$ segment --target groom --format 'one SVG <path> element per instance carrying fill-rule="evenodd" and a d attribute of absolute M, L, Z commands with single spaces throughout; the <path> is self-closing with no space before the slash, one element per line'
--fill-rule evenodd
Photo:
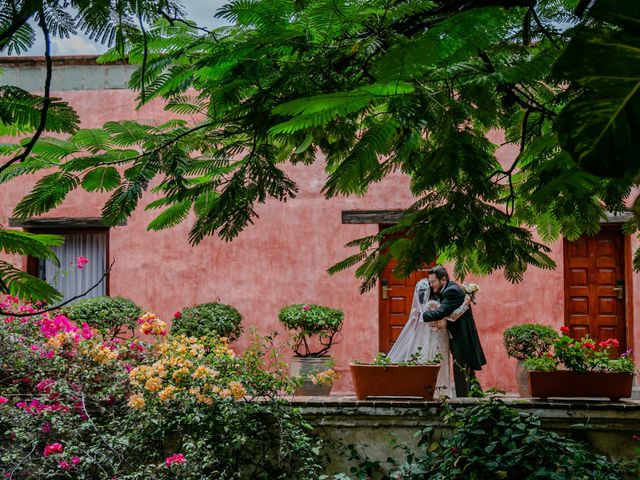
<path fill-rule="evenodd" d="M 447 322 L 450 340 L 450 348 L 454 363 L 453 368 L 456 393 L 457 397 L 467 397 L 470 389 L 470 381 L 475 379 L 475 370 L 481 370 L 482 365 L 487 364 L 478 336 L 471 307 L 455 321 Z M 423 319 L 424 323 L 445 319 L 464 302 L 465 292 L 459 285 L 449 279 L 448 271 L 443 266 L 437 266 L 429 270 L 429 281 L 433 297 L 439 300 L 440 306 L 435 310 L 423 312 Z"/>

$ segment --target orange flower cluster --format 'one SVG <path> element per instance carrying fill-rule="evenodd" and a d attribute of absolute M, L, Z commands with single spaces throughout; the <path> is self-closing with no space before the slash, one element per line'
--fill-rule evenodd
<path fill-rule="evenodd" d="M 181 398 L 192 399 L 197 403 L 211 405 L 217 399 L 232 398 L 236 400 L 242 400 L 247 392 L 241 382 L 222 378 L 215 365 L 217 359 L 223 360 L 233 358 L 233 352 L 223 338 L 217 344 L 210 348 L 210 354 L 206 356 L 206 347 L 195 338 L 182 335 L 168 338 L 166 342 L 155 345 L 154 351 L 158 358 L 152 365 L 141 365 L 133 368 L 129 374 L 130 385 L 139 392 L 129 398 L 129 407 L 136 409 L 143 409 L 153 397 L 164 403 Z"/>
<path fill-rule="evenodd" d="M 340 379 L 341 377 L 340 373 L 336 372 L 333 368 L 327 370 L 313 374 L 313 373 L 308 375 L 309 379 L 314 385 L 331 384 Z"/>
<path fill-rule="evenodd" d="M 163 336 L 167 334 L 167 324 L 163 321 L 158 318 L 155 314 L 150 312 L 146 312 L 138 319 L 138 323 L 140 326 L 140 330 L 143 334 L 159 336 Z"/>

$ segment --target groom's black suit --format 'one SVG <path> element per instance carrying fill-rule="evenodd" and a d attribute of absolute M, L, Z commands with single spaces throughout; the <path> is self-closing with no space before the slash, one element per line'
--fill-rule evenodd
<path fill-rule="evenodd" d="M 450 339 L 450 347 L 454 363 L 454 378 L 457 397 L 467 397 L 469 390 L 469 378 L 474 376 L 474 370 L 481 370 L 482 366 L 486 364 L 484 353 L 478 336 L 471 307 L 455 321 L 447 323 Z M 449 281 L 439 293 L 440 307 L 432 311 L 423 312 L 423 321 L 430 322 L 444 319 L 449 316 L 464 302 L 465 294 L 464 290 L 454 282 Z"/>

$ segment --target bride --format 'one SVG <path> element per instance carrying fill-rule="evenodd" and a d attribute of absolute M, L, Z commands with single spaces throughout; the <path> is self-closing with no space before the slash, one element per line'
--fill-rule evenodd
<path fill-rule="evenodd" d="M 403 362 L 416 357 L 423 360 L 431 360 L 440 352 L 442 359 L 436 386 L 436 397 L 444 395 L 451 397 L 455 396 L 450 374 L 449 336 L 446 322 L 456 320 L 468 309 L 472 298 L 466 294 L 463 304 L 448 317 L 440 321 L 426 323 L 421 320 L 423 311 L 438 309 L 439 302 L 429 299 L 431 289 L 427 278 L 417 281 L 414 293 L 411 311 L 407 322 L 388 355 L 393 363 Z"/>

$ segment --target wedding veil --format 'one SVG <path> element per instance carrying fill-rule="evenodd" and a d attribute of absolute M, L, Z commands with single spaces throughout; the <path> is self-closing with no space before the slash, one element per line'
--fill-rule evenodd
<path fill-rule="evenodd" d="M 426 311 L 430 296 L 430 286 L 427 279 L 422 279 L 417 282 L 414 292 L 411 309 L 409 315 L 408 321 L 393 346 L 388 355 L 394 363 L 408 360 L 412 355 L 416 353 L 418 347 L 424 346 L 424 336 L 430 333 L 428 329 L 421 319 L 422 313 Z"/>

